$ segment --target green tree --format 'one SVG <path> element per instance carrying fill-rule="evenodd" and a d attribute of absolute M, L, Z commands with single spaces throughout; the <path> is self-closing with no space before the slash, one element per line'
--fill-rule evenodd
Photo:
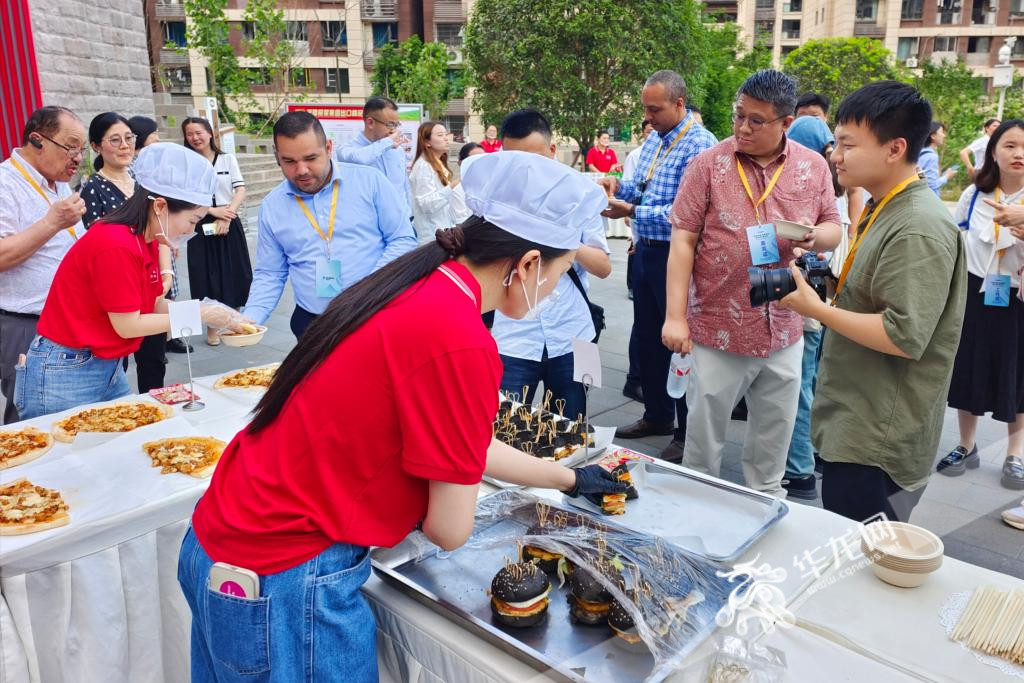
<path fill-rule="evenodd" d="M 423 104 L 429 116 L 440 118 L 453 94 L 458 95 L 462 85 L 455 79 L 448 79 L 447 47 L 440 43 L 424 43 L 418 36 L 414 35 L 398 45 L 388 44 L 381 49 L 371 79 L 374 92 L 401 102 Z"/>
<path fill-rule="evenodd" d="M 218 99 L 220 114 L 229 120 L 235 121 L 227 101 L 228 96 L 243 99 L 252 95 L 250 85 L 228 40 L 230 27 L 224 13 L 228 0 L 184 0 L 184 8 L 188 19 L 187 38 L 188 48 L 198 51 L 207 61 L 209 78 L 207 84 L 207 94 Z"/>
<path fill-rule="evenodd" d="M 500 120 L 507 112 L 523 107 L 535 107 L 544 113 L 558 132 L 576 141 L 584 156 L 598 130 L 618 122 L 638 120 L 641 116 L 640 93 L 645 79 L 658 69 L 674 69 L 685 76 L 694 102 L 702 101 L 706 82 L 705 61 L 709 33 L 701 21 L 701 3 L 690 0 L 505 0 L 476 3 L 466 30 L 464 51 L 471 69 L 474 109 L 489 121 Z"/>
<path fill-rule="evenodd" d="M 809 40 L 788 55 L 782 69 L 796 79 L 801 91 L 812 91 L 827 95 L 837 105 L 848 94 L 872 81 L 888 79 L 906 80 L 906 75 L 894 62 L 892 54 L 876 39 L 860 38 L 832 38 Z"/>
<path fill-rule="evenodd" d="M 243 19 L 253 24 L 253 38 L 245 43 L 245 56 L 258 64 L 259 73 L 267 75 L 269 90 L 266 94 L 264 110 L 265 117 L 257 131 L 257 136 L 262 135 L 265 129 L 277 119 L 285 102 L 290 99 L 300 101 L 304 100 L 309 89 L 304 76 L 304 71 L 299 68 L 303 59 L 308 53 L 308 44 L 302 50 L 298 43 L 287 38 L 287 25 L 283 10 L 277 8 L 277 0 L 247 0 L 243 14 Z"/>
<path fill-rule="evenodd" d="M 701 109 L 704 125 L 721 140 L 732 135 L 732 124 L 731 115 L 736 93 L 746 78 L 759 69 L 771 68 L 771 51 L 762 44 L 745 51 L 738 39 L 738 26 L 732 22 L 711 29 L 709 37 L 710 43 L 706 66 L 707 79 L 704 85 L 703 100 L 696 102 Z"/>

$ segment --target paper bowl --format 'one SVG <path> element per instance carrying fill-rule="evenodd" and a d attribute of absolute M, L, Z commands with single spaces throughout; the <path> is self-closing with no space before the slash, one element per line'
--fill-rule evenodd
<path fill-rule="evenodd" d="M 795 241 L 802 241 L 806 233 L 814 230 L 813 226 L 805 226 L 795 222 L 784 220 L 774 220 L 773 222 L 777 235 L 784 238 Z"/>
<path fill-rule="evenodd" d="M 886 522 L 891 534 L 869 534 L 866 527 L 861 539 L 861 547 L 865 555 L 872 563 L 873 570 L 879 579 L 892 585 L 909 588 L 921 585 L 929 574 L 940 568 L 943 560 L 944 546 L 940 538 L 931 532 L 915 525 L 899 522 Z"/>
<path fill-rule="evenodd" d="M 264 326 L 257 325 L 258 331 L 255 333 L 247 334 L 221 333 L 221 340 L 226 346 L 235 347 L 243 347 L 250 346 L 260 343 L 268 328 Z"/>

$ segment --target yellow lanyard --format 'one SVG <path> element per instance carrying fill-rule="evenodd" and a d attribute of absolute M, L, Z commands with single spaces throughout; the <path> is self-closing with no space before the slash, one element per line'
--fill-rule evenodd
<path fill-rule="evenodd" d="M 648 183 L 651 179 L 658 165 L 658 161 L 662 156 L 662 152 L 664 141 L 662 138 L 656 154 L 649 167 L 644 183 Z M 676 137 L 670 144 L 668 148 L 664 150 L 665 159 L 673 148 L 688 131 L 694 123 L 694 119 L 691 118 L 690 122 L 686 124 Z"/>
<path fill-rule="evenodd" d="M 1000 229 L 1000 224 L 994 221 L 994 239 L 996 248 L 998 248 Z M 998 259 L 997 272 L 999 267 L 1001 267 L 1001 261 L 1005 252 L 1009 247 L 997 251 Z M 997 204 L 999 203 L 1001 192 L 1000 188 L 996 187 L 994 199 Z M 1024 198 L 1022 198 L 1020 204 L 1024 205 Z"/>
<path fill-rule="evenodd" d="M 328 231 L 325 235 L 316 218 L 310 211 L 301 197 L 293 195 L 295 199 L 306 216 L 309 222 L 326 244 L 327 252 L 327 258 L 330 259 L 330 244 L 334 229 L 339 185 L 339 181 L 335 178 L 333 185 Z"/>
<path fill-rule="evenodd" d="M 880 213 L 890 200 L 905 189 L 913 182 L 920 178 L 916 173 L 902 181 L 897 185 L 879 202 L 871 210 L 871 215 L 865 227 L 858 232 L 843 265 L 836 289 L 836 297 L 832 300 L 834 305 L 849 273 L 860 245 Z M 862 224 L 870 208 L 865 207 L 857 224 Z"/>
<path fill-rule="evenodd" d="M 17 169 L 29 184 L 46 202 L 50 206 L 52 202 L 40 186 L 12 155 L 10 159 L 11 164 Z M 73 238 L 77 241 L 77 234 L 72 225 L 66 229 Z"/>
<path fill-rule="evenodd" d="M 773 175 L 764 192 L 759 199 L 755 202 L 752 191 L 741 162 L 737 155 L 736 160 L 737 170 L 746 193 L 752 204 L 758 224 L 762 223 L 760 215 L 759 207 L 767 198 L 774 188 L 785 166 L 785 162 L 781 163 Z"/>

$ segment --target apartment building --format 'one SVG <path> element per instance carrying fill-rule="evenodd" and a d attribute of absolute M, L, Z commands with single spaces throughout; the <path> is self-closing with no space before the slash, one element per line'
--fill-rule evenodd
<path fill-rule="evenodd" d="M 448 47 L 449 77 L 454 78 L 463 67 L 462 44 L 464 29 L 473 0 L 280 0 L 278 5 L 285 13 L 288 40 L 294 41 L 297 57 L 291 76 L 292 82 L 304 88 L 308 100 L 361 105 L 372 92 L 371 75 L 382 47 L 418 35 L 424 40 L 444 43 Z M 172 98 L 202 108 L 207 89 L 206 61 L 197 53 L 187 49 L 187 20 L 182 0 L 145 0 L 151 62 L 158 77 L 154 89 L 170 92 Z M 229 0 L 225 13 L 230 24 L 229 40 L 243 67 L 253 69 L 253 94 L 263 112 L 273 99 L 267 77 L 259 72 L 254 61 L 243 56 L 245 40 L 252 38 L 253 26 L 243 19 L 245 0 Z M 479 121 L 470 115 L 469 101 L 465 97 L 450 100 L 443 121 L 458 138 L 468 135 L 483 136 Z"/>
<path fill-rule="evenodd" d="M 809 39 L 846 36 L 862 36 L 878 39 L 908 67 L 917 68 L 927 60 L 939 61 L 961 57 L 978 76 L 990 78 L 999 52 L 1007 37 L 1017 37 L 1011 56 L 1011 62 L 1024 67 L 1024 0 L 739 0 L 737 10 L 738 22 L 749 45 L 758 40 L 771 47 L 774 65 L 781 64 L 787 54 Z"/>

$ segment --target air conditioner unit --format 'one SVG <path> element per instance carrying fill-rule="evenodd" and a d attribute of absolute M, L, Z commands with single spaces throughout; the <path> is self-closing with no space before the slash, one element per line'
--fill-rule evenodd
<path fill-rule="evenodd" d="M 461 50 L 453 48 L 449 48 L 447 55 L 447 59 L 449 64 L 463 64 L 463 55 Z"/>
<path fill-rule="evenodd" d="M 910 57 L 905 60 L 905 65 L 909 68 L 914 69 L 918 67 L 918 59 L 915 57 Z"/>

